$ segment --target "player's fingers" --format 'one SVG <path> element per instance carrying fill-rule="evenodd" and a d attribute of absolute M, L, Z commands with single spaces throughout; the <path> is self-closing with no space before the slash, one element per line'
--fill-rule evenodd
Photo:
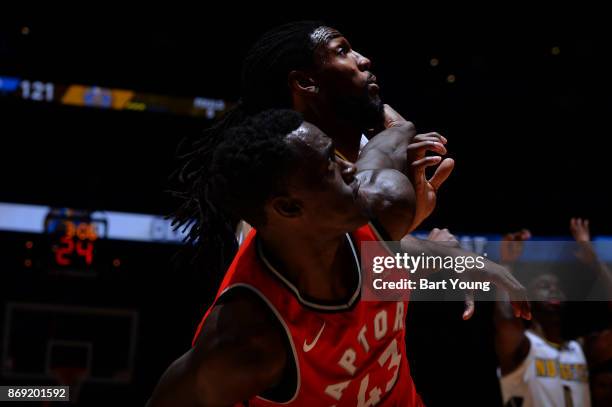
<path fill-rule="evenodd" d="M 430 240 L 436 240 L 437 237 L 440 232 L 440 229 L 436 228 L 433 228 L 430 232 L 427 239 Z"/>
<path fill-rule="evenodd" d="M 413 162 L 410 167 L 416 172 L 417 171 L 423 171 L 424 174 L 424 169 L 427 167 L 436 165 L 441 162 L 442 158 L 443 157 L 437 156 L 428 156 Z"/>
<path fill-rule="evenodd" d="M 527 240 L 531 239 L 531 232 L 527 229 L 522 229 L 520 233 L 521 233 L 520 238 L 521 236 L 521 240 Z"/>
<path fill-rule="evenodd" d="M 431 133 L 426 133 L 418 134 L 414 137 L 413 141 L 420 141 L 426 138 L 434 138 L 445 144 L 447 143 L 447 139 L 443 136 L 436 132 L 429 132 Z"/>
<path fill-rule="evenodd" d="M 531 318 L 531 314 L 529 310 L 529 306 L 528 302 L 524 301 L 512 301 L 511 303 L 513 310 L 513 315 L 517 318 L 522 318 L 528 320 L 532 319 Z"/>
<path fill-rule="evenodd" d="M 525 301 L 523 305 L 524 311 L 523 316 L 524 314 L 524 319 L 529 320 L 533 319 L 532 318 L 531 309 L 531 304 L 529 301 Z"/>
<path fill-rule="evenodd" d="M 531 316 L 530 303 L 527 297 L 527 293 L 524 287 L 517 282 L 519 286 L 513 290 L 510 294 L 511 302 L 514 311 L 514 315 L 518 318 L 522 318 L 527 320 L 531 320 Z"/>
<path fill-rule="evenodd" d="M 422 141 L 410 144 L 407 148 L 407 153 L 413 155 L 417 155 L 421 154 L 423 155 L 428 151 L 432 151 L 444 155 L 448 152 L 447 151 L 443 144 L 435 139 L 429 137 L 429 139 Z"/>
<path fill-rule="evenodd" d="M 387 128 L 394 127 L 406 121 L 399 113 L 385 103 L 383 112 L 384 116 L 384 127 Z"/>
<path fill-rule="evenodd" d="M 475 309 L 474 296 L 474 292 L 473 290 L 469 290 L 465 292 L 465 297 L 464 304 L 465 304 L 463 316 L 463 320 L 467 320 L 471 318 L 473 316 Z"/>
<path fill-rule="evenodd" d="M 507 269 L 503 268 L 499 273 L 496 279 L 496 284 L 507 292 L 513 309 L 514 316 L 518 318 L 531 319 L 530 304 L 528 300 L 527 292 L 525 288 Z"/>
<path fill-rule="evenodd" d="M 454 168 L 454 160 L 450 158 L 445 158 L 441 163 L 430 180 L 430 182 L 435 191 L 437 191 L 450 175 Z"/>

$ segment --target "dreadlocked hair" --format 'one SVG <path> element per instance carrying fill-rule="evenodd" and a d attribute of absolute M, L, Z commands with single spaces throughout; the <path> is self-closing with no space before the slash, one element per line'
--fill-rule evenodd
<path fill-rule="evenodd" d="M 210 202 L 211 179 L 215 168 L 211 165 L 215 153 L 231 128 L 241 124 L 249 117 L 265 110 L 274 108 L 289 109 L 293 106 L 288 85 L 288 74 L 293 70 L 303 70 L 314 67 L 315 58 L 314 53 L 317 43 L 310 35 L 325 24 L 315 21 L 302 21 L 282 25 L 264 34 L 253 46 L 245 57 L 241 78 L 241 100 L 223 116 L 221 120 L 208 129 L 195 141 L 184 139 L 179 145 L 177 152 L 179 167 L 170 177 L 173 195 L 182 201 L 179 207 L 171 216 L 175 230 L 180 228 L 183 233 L 187 232 L 186 242 L 197 248 L 192 264 L 204 259 L 205 267 L 224 271 L 238 248 L 234 232 L 240 218 L 234 214 L 239 211 L 224 212 Z M 243 196 L 250 195 L 252 189 L 250 184 L 239 183 L 244 186 Z M 242 141 L 246 145 L 254 142 L 245 136 Z"/>
<path fill-rule="evenodd" d="M 310 35 L 318 28 L 324 26 L 323 22 L 313 21 L 302 21 L 282 25 L 264 34 L 253 46 L 247 54 L 245 58 L 242 72 L 241 85 L 242 98 L 248 113 L 253 113 L 272 108 L 292 108 L 292 102 L 288 82 L 288 74 L 294 70 L 306 70 L 314 67 L 315 63 L 314 51 L 318 43 Z"/>
<path fill-rule="evenodd" d="M 183 217 L 194 216 L 187 221 L 174 220 L 173 224 L 187 232 L 186 240 L 197 247 L 197 256 L 206 259 L 206 268 L 214 272 L 213 278 L 219 278 L 232 260 L 237 247 L 234 235 L 235 220 L 243 219 L 256 227 L 265 225 L 266 221 L 264 206 L 268 199 L 285 191 L 287 177 L 291 175 L 297 158 L 286 139 L 287 135 L 300 126 L 303 120 L 300 114 L 291 110 L 267 110 L 248 119 L 243 124 L 227 129 L 223 134 L 223 138 L 213 151 L 208 151 L 201 157 L 202 165 L 200 171 L 193 176 L 191 189 L 182 196 L 186 200 L 181 207 Z"/>

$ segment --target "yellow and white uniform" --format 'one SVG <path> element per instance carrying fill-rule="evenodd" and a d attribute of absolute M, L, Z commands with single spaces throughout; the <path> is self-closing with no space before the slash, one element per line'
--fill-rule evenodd
<path fill-rule="evenodd" d="M 569 341 L 560 346 L 547 341 L 531 331 L 525 331 L 530 343 L 530 349 L 528 355 L 519 367 L 511 373 L 499 378 L 505 407 L 587 407 L 591 406 L 586 359 L 579 343 L 575 341 Z"/>

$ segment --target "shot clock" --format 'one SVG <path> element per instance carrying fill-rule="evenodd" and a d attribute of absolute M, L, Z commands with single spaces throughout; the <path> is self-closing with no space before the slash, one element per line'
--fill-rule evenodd
<path fill-rule="evenodd" d="M 63 272 L 94 275 L 100 264 L 105 264 L 103 247 L 107 232 L 107 221 L 102 218 L 93 218 L 89 212 L 62 208 L 63 209 L 54 208 L 46 215 L 44 223 L 44 230 L 47 242 L 48 251 L 47 256 L 47 267 L 50 272 Z"/>

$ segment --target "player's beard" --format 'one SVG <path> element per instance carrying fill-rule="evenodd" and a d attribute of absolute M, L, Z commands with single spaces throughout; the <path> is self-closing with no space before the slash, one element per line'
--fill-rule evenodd
<path fill-rule="evenodd" d="M 333 102 L 333 106 L 336 114 L 339 118 L 349 122 L 358 126 L 361 131 L 365 132 L 371 129 L 382 128 L 384 117 L 384 105 L 379 95 L 371 96 L 367 88 L 365 88 L 363 94 L 359 96 L 352 96 L 340 95 L 334 98 Z"/>

